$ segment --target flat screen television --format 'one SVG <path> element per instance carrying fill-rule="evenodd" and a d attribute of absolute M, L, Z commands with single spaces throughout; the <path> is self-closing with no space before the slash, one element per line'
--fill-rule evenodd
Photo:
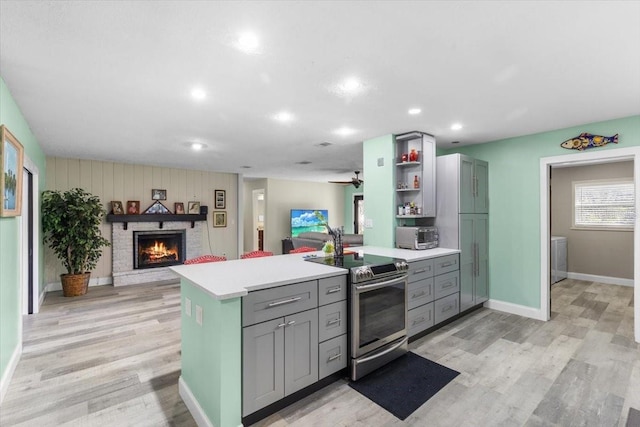
<path fill-rule="evenodd" d="M 291 209 L 290 219 L 291 229 L 291 237 L 295 237 L 304 232 L 320 232 L 327 233 L 327 230 L 324 224 L 328 224 L 328 210 L 295 209 Z"/>

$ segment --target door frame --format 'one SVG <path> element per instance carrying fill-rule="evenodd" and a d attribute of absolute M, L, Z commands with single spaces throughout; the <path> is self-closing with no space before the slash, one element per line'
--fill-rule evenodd
<path fill-rule="evenodd" d="M 634 301 L 640 301 L 640 214 L 640 201 L 638 195 L 638 189 L 640 189 L 640 147 L 629 147 L 574 154 L 540 158 L 540 260 L 541 266 L 540 289 L 540 309 L 542 320 L 550 320 L 550 236 L 550 170 L 552 166 L 569 165 L 583 165 L 633 160 L 634 164 L 634 183 L 636 190 L 635 206 L 636 214 L 634 228 Z M 640 304 L 634 304 L 634 334 L 636 342 L 640 342 Z"/>
<path fill-rule="evenodd" d="M 359 230 L 357 229 L 356 225 L 358 222 L 356 201 L 358 200 L 362 200 L 364 204 L 364 193 L 353 193 L 352 196 L 352 204 L 351 202 L 352 209 L 353 229 L 353 233 L 357 235 L 359 231 L 361 232 L 358 234 L 363 234 L 363 230 Z"/>
<path fill-rule="evenodd" d="M 24 247 L 29 242 L 25 242 L 24 229 L 24 222 L 28 220 L 28 214 L 27 209 L 32 208 L 32 217 L 33 231 L 31 244 L 33 249 L 32 256 L 31 272 L 32 278 L 32 297 L 31 301 L 32 305 L 32 314 L 37 314 L 45 294 L 44 292 L 40 293 L 39 279 L 41 250 L 40 239 L 40 211 L 39 169 L 31 159 L 25 155 L 23 165 L 23 169 L 30 173 L 32 185 L 31 192 L 31 198 L 25 207 L 24 204 L 20 220 L 19 233 L 21 268 L 20 266 L 21 311 L 23 315 L 29 315 L 29 275 L 24 273 L 26 272 L 29 264 L 29 256 Z M 23 193 L 30 194 L 26 184 L 23 188 Z"/>

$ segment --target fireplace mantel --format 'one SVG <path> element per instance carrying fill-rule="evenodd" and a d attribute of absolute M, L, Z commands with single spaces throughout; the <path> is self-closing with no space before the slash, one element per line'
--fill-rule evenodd
<path fill-rule="evenodd" d="M 200 214 L 139 214 L 135 215 L 125 214 L 108 214 L 106 217 L 106 222 L 113 223 L 119 222 L 123 223 L 124 230 L 127 230 L 129 222 L 159 222 L 159 228 L 162 229 L 164 222 L 174 222 L 178 221 L 187 222 L 191 222 L 191 228 L 194 228 L 195 222 L 198 221 L 206 221 L 208 215 Z"/>

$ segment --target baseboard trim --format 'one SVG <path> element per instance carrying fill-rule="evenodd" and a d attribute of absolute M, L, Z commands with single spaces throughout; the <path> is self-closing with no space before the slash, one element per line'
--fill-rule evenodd
<path fill-rule="evenodd" d="M 6 369 L 0 380 L 0 403 L 2 403 L 10 384 L 13 375 L 20 359 L 22 352 L 22 343 L 21 338 L 10 359 Z M 22 321 L 22 318 L 19 319 Z"/>
<path fill-rule="evenodd" d="M 199 427 L 214 427 L 206 415 L 204 411 L 198 402 L 185 381 L 182 376 L 180 376 L 178 386 L 179 384 L 179 394 L 182 399 Z"/>
<path fill-rule="evenodd" d="M 113 283 L 112 277 L 102 277 L 91 279 L 90 278 L 89 287 L 107 285 L 109 285 Z M 55 291 L 61 291 L 62 287 L 61 282 L 55 282 L 51 283 L 48 283 L 45 288 L 45 293 Z"/>
<path fill-rule="evenodd" d="M 632 287 L 634 286 L 634 280 L 632 279 L 619 278 L 607 276 L 603 276 L 571 272 L 567 272 L 567 277 L 570 279 L 582 280 L 587 281 L 597 282 L 607 284 L 611 284 Z"/>
<path fill-rule="evenodd" d="M 538 320 L 546 321 L 548 320 L 546 314 L 539 309 L 520 305 L 502 301 L 492 299 L 484 303 L 484 307 L 495 310 L 505 312 L 510 314 L 514 314 Z"/>

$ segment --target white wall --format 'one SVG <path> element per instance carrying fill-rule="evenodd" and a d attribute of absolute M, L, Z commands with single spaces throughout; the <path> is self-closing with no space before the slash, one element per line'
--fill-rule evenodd
<path fill-rule="evenodd" d="M 197 201 L 210 208 L 203 234 L 202 249 L 204 254 L 212 253 L 216 255 L 226 254 L 227 258 L 235 258 L 238 251 L 237 174 L 222 173 L 109 162 L 48 157 L 46 163 L 46 190 L 67 190 L 78 186 L 99 197 L 107 211 L 111 210 L 111 201 L 122 201 L 125 206 L 127 201 L 140 201 L 142 211 L 152 204 L 151 193 L 152 189 L 167 189 L 167 200 L 161 202 L 173 213 L 175 202 L 183 202 L 186 210 L 188 201 Z M 219 228 L 212 228 L 212 213 L 214 205 L 214 193 L 216 189 L 226 190 L 227 227 Z M 96 268 L 92 273 L 92 280 L 101 283 L 111 283 L 112 248 L 104 248 L 103 254 Z M 59 282 L 59 275 L 66 272 L 53 252 L 46 247 L 45 254 L 45 284 Z M 103 222 L 100 229 L 104 238 L 111 240 L 111 223 Z"/>
<path fill-rule="evenodd" d="M 344 187 L 340 185 L 324 183 L 267 179 L 265 190 L 265 240 L 264 249 L 280 255 L 282 251 L 282 239 L 290 235 L 290 209 L 328 209 L 330 227 L 344 226 Z"/>

